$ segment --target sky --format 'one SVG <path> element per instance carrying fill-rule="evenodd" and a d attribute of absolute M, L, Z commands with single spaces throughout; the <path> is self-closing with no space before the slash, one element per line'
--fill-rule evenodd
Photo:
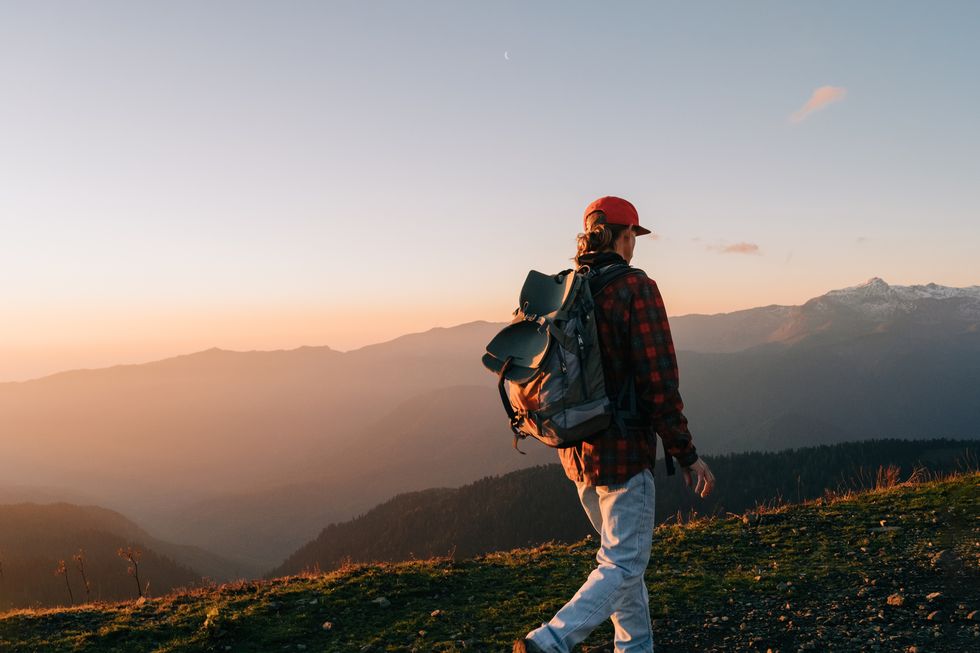
<path fill-rule="evenodd" d="M 858 2 L 183 2 L 61 2 L 0 0 L 0 381 L 20 381 L 67 369 L 140 362 L 216 347 L 245 350 L 321 345 L 347 350 L 410 332 L 478 320 L 507 321 L 528 269 L 555 272 L 570 267 L 584 207 L 603 194 L 629 198 L 653 235 L 638 239 L 633 263 L 658 281 L 669 315 L 724 312 L 771 304 L 792 304 L 878 276 L 893 284 L 980 284 L 980 126 L 980 3 Z"/>

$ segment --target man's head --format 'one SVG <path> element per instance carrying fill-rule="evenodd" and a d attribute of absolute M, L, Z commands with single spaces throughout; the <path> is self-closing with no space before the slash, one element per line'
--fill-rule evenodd
<path fill-rule="evenodd" d="M 578 249 L 575 259 L 578 264 L 580 256 L 588 252 L 612 251 L 617 253 L 629 263 L 633 255 L 636 236 L 651 233 L 648 229 L 640 226 L 636 209 L 630 202 L 620 198 L 608 196 L 592 202 L 586 209 L 584 219 L 584 232 L 578 235 Z"/>

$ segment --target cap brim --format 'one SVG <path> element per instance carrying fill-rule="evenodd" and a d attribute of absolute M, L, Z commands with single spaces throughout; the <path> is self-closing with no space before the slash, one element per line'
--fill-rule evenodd
<path fill-rule="evenodd" d="M 646 235 L 652 233 L 650 230 L 645 228 L 638 225 L 633 225 L 634 231 L 636 235 Z"/>

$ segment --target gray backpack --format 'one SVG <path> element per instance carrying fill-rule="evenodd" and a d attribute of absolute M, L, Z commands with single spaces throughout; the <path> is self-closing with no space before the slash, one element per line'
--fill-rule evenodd
<path fill-rule="evenodd" d="M 514 448 L 518 450 L 518 440 L 531 436 L 550 446 L 560 448 L 572 446 L 602 432 L 615 420 L 625 430 L 625 420 L 636 417 L 635 393 L 631 381 L 614 401 L 607 395 L 595 320 L 593 296 L 609 283 L 624 275 L 644 272 L 625 264 L 615 263 L 593 271 L 585 266 L 576 271 L 566 270 L 555 275 L 548 275 L 532 270 L 524 283 L 513 321 L 496 335 L 487 346 L 482 363 L 498 376 L 498 389 L 514 435 Z"/>

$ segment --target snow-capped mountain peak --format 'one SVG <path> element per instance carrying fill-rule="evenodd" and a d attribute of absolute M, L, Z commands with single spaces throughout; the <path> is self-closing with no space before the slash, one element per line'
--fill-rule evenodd
<path fill-rule="evenodd" d="M 901 314 L 908 314 L 923 310 L 923 300 L 938 301 L 957 300 L 957 312 L 962 317 L 974 319 L 980 315 L 980 285 L 961 288 L 944 286 L 933 283 L 907 286 L 891 285 L 879 277 L 873 277 L 862 284 L 830 291 L 824 295 L 811 301 L 823 304 L 845 307 L 872 319 L 882 319 Z"/>
<path fill-rule="evenodd" d="M 893 287 L 879 277 L 874 277 L 861 284 L 840 289 L 831 290 L 824 296 L 831 297 L 865 299 L 879 297 L 894 297 L 895 295 Z"/>
<path fill-rule="evenodd" d="M 756 346 L 774 343 L 792 344 L 813 338 L 821 342 L 832 340 L 843 341 L 863 335 L 888 333 L 894 335 L 899 333 L 920 338 L 938 338 L 950 335 L 980 333 L 980 285 L 958 288 L 931 283 L 906 286 L 888 284 L 883 278 L 875 276 L 860 284 L 829 291 L 796 306 L 767 306 L 711 316 L 694 315 L 671 318 L 676 327 L 675 346 L 692 351 L 715 352 L 733 352 Z"/>

